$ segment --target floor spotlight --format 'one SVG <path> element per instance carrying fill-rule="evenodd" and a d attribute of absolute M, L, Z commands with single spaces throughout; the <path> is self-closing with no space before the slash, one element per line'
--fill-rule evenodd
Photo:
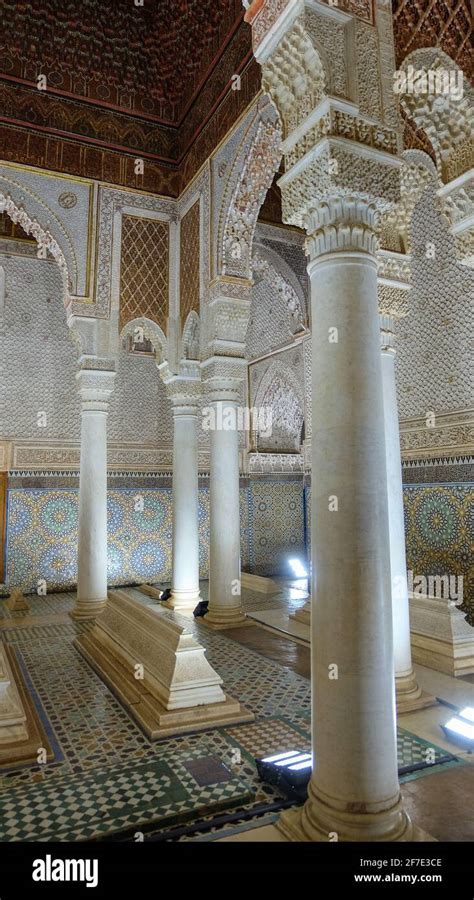
<path fill-rule="evenodd" d="M 308 574 L 305 568 L 299 559 L 295 558 L 291 558 L 293 559 L 289 559 L 289 564 L 296 578 L 307 578 Z"/>
<path fill-rule="evenodd" d="M 461 710 L 447 722 L 441 726 L 447 738 L 451 741 L 469 752 L 474 752 L 474 707 L 466 707 Z"/>
<path fill-rule="evenodd" d="M 256 760 L 257 770 L 261 780 L 278 788 L 290 798 L 301 800 L 307 799 L 307 786 L 310 779 L 312 767 L 312 760 L 311 753 L 293 750 L 284 752 Z"/>

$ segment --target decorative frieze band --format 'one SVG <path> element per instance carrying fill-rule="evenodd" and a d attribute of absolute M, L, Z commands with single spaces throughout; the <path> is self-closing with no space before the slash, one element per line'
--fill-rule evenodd
<path fill-rule="evenodd" d="M 19 443 L 13 445 L 10 470 L 34 472 L 38 470 L 52 472 L 79 471 L 80 459 L 80 448 L 79 443 L 66 445 L 56 444 L 23 444 Z M 107 463 L 109 469 L 152 473 L 172 470 L 173 453 L 172 444 L 170 443 L 159 448 L 147 448 L 109 444 L 107 450 Z M 198 458 L 199 470 L 209 471 L 210 459 L 209 451 L 199 451 Z"/>
<path fill-rule="evenodd" d="M 404 420 L 400 423 L 400 436 L 401 450 L 403 459 L 429 458 L 447 455 L 451 456 L 472 454 L 474 450 L 474 410 L 468 410 L 450 413 L 438 414 L 432 410 L 428 410 L 426 416 L 414 419 Z"/>

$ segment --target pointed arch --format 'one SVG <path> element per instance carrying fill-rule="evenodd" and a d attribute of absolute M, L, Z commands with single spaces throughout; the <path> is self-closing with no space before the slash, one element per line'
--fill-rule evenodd
<path fill-rule="evenodd" d="M 300 442 L 304 417 L 304 405 L 303 388 L 294 371 L 285 363 L 279 360 L 274 360 L 267 368 L 261 380 L 256 393 L 254 404 L 256 409 L 265 411 L 264 419 L 266 424 L 271 420 L 271 433 L 260 437 L 257 423 L 253 430 L 253 438 L 256 449 L 271 452 L 286 451 L 295 452 L 300 450 Z"/>
<path fill-rule="evenodd" d="M 182 350 L 184 358 L 196 360 L 200 358 L 200 321 L 199 317 L 195 311 L 191 310 L 188 315 L 183 329 L 182 340 Z"/>

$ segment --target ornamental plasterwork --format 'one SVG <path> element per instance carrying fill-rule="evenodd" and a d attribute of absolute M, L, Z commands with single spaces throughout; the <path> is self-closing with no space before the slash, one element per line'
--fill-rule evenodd
<path fill-rule="evenodd" d="M 391 0 L 377 0 L 376 7 L 376 25 L 378 37 L 379 53 L 380 82 L 381 96 L 384 123 L 390 128 L 399 129 L 400 125 L 400 115 L 396 96 L 393 90 L 393 73 L 396 67 L 395 56 L 392 4 Z M 367 0 L 371 5 L 373 0 Z"/>
<path fill-rule="evenodd" d="M 284 122 L 285 130 L 283 145 L 286 173 L 278 180 L 282 193 L 283 218 L 286 223 L 307 228 L 310 209 L 327 197 L 350 196 L 376 202 L 379 211 L 388 211 L 399 199 L 398 159 L 399 141 L 393 105 L 389 105 L 389 115 L 385 118 L 383 110 L 378 36 L 375 28 L 338 10 L 328 10 L 323 15 L 322 8 L 297 3 L 293 8 L 300 14 L 281 20 L 279 29 L 261 52 L 258 47 L 256 54 L 262 66 L 263 86 L 272 98 Z M 321 26 L 321 15 L 333 20 L 332 34 L 339 34 L 337 55 L 341 51 L 340 32 L 344 31 L 344 61 L 347 95 L 344 99 L 331 97 L 331 53 L 318 52 L 320 37 L 324 38 L 328 28 Z M 351 95 L 350 74 L 354 65 L 353 40 L 357 73 L 356 97 Z M 384 42 L 384 66 L 393 56 L 393 46 Z"/>
<path fill-rule="evenodd" d="M 407 78 L 401 98 L 402 106 L 418 127 L 424 131 L 434 148 L 438 173 L 441 184 L 438 194 L 443 212 L 450 224 L 455 240 L 457 258 L 467 266 L 474 266 L 474 229 L 472 222 L 474 211 L 473 193 L 474 139 L 474 95 L 472 89 L 458 66 L 442 51 L 436 48 L 428 48 L 414 51 L 404 61 L 401 71 Z M 424 90 L 415 90 L 418 82 L 412 84 L 407 77 L 415 72 L 425 76 Z M 418 80 L 423 88 L 419 75 Z"/>
<path fill-rule="evenodd" d="M 258 15 L 252 28 L 253 45 L 254 49 L 260 44 L 262 40 L 268 32 L 275 24 L 280 16 L 290 4 L 290 0 L 266 0 Z"/>
<path fill-rule="evenodd" d="M 187 359 L 199 359 L 200 355 L 200 322 L 199 317 L 195 311 L 191 311 L 188 316 L 184 325 L 182 337 L 182 350 L 183 356 Z"/>
<path fill-rule="evenodd" d="M 401 253 L 380 250 L 377 255 L 378 269 L 378 277 L 379 281 L 384 280 L 390 282 L 398 282 L 408 286 L 411 279 L 411 258 Z"/>
<path fill-rule="evenodd" d="M 340 145 L 331 141 L 318 156 L 297 172 L 290 171 L 281 177 L 279 183 L 282 190 L 283 217 L 286 222 L 306 229 L 309 225 L 312 212 L 321 203 L 332 197 L 336 202 L 345 197 L 348 205 L 354 198 L 374 203 L 379 212 L 387 212 L 400 200 L 400 190 L 398 166 L 395 161 L 393 165 L 388 164 L 386 159 L 380 160 L 370 152 L 364 154 L 357 149 L 359 145 L 354 145 L 354 151 L 348 144 Z"/>
<path fill-rule="evenodd" d="M 51 232 L 43 228 L 37 220 L 29 216 L 27 212 L 21 205 L 17 205 L 9 193 L 5 194 L 0 191 L 0 212 L 6 212 L 9 217 L 15 224 L 19 224 L 26 233 L 32 235 L 40 248 L 43 248 L 52 255 L 58 264 L 62 277 L 65 290 L 64 304 L 68 303 L 68 293 L 71 287 L 71 281 L 65 256 L 61 248 Z M 72 253 L 74 252 L 71 246 Z"/>
<path fill-rule="evenodd" d="M 281 454 L 269 452 L 249 452 L 247 459 L 247 470 L 249 474 L 259 474 L 303 473 L 303 457 L 301 453 L 287 453 Z"/>
<path fill-rule="evenodd" d="M 285 139 L 305 120 L 327 93 L 327 78 L 322 61 L 305 30 L 304 16 L 300 16 L 293 24 L 290 31 L 284 36 L 262 67 L 262 81 L 263 87 L 273 99 L 283 119 Z"/>
<path fill-rule="evenodd" d="M 275 290 L 279 295 L 283 301 L 288 311 L 289 319 L 289 329 L 292 334 L 304 328 L 304 310 L 300 298 L 294 288 L 273 265 L 270 264 L 267 258 L 261 252 L 257 251 L 253 253 L 252 264 L 252 270 L 254 274 L 254 280 L 256 274 L 267 281 Z"/>
<path fill-rule="evenodd" d="M 140 343 L 145 339 L 150 341 L 155 352 L 155 357 L 158 364 L 167 356 L 167 340 L 164 333 L 158 324 L 144 317 L 140 317 L 129 321 L 120 332 L 120 340 L 123 345 L 124 340 L 130 335 Z"/>
<path fill-rule="evenodd" d="M 361 114 L 369 116 L 379 121 L 383 120 L 379 63 L 379 49 L 377 32 L 373 27 L 357 20 L 356 25 L 356 58 L 358 85 L 358 106 Z"/>
<path fill-rule="evenodd" d="M 345 17 L 341 22 L 330 10 L 307 8 L 305 10 L 304 22 L 306 31 L 313 44 L 317 47 L 319 55 L 324 58 L 327 80 L 327 89 L 328 93 L 343 97 L 349 97 L 350 93 L 348 81 L 349 70 L 346 63 L 347 57 L 347 37 L 346 28 L 350 19 Z"/>
<path fill-rule="evenodd" d="M 433 427 L 428 427 L 426 417 L 400 421 L 400 438 L 402 455 L 404 459 L 428 458 L 443 455 L 472 454 L 474 447 L 474 412 L 469 410 L 450 413 L 436 414 L 434 418 L 434 423 Z"/>
<path fill-rule="evenodd" d="M 73 446 L 21 445 L 13 445 L 12 468 L 19 475 L 24 475 L 28 472 L 36 476 L 41 469 L 41 474 L 62 472 L 69 474 L 78 474 L 80 462 L 80 448 L 79 443 Z M 108 468 L 134 472 L 160 472 L 172 470 L 173 452 L 172 445 L 149 448 L 124 446 L 109 444 L 107 450 L 107 462 Z M 204 450 L 199 452 L 199 468 L 209 470 L 209 452 Z"/>
<path fill-rule="evenodd" d="M 438 179 L 431 160 L 423 153 L 419 151 L 405 151 L 403 155 L 404 161 L 400 169 L 400 202 L 381 219 L 381 243 L 384 248 L 390 248 L 390 234 L 398 235 L 401 243 L 401 248 L 408 254 L 411 248 L 411 223 L 414 209 L 428 185 Z"/>
<path fill-rule="evenodd" d="M 185 190 L 177 202 L 178 214 L 180 221 L 195 203 L 199 202 L 200 210 L 200 236 L 199 249 L 200 281 L 203 297 L 206 293 L 205 286 L 209 284 L 210 278 L 210 217 L 211 213 L 210 204 L 210 170 L 207 164 L 194 180 Z M 200 355 L 207 345 L 206 328 L 206 309 L 201 304 L 200 319 Z M 186 322 L 182 322 L 183 328 Z"/>
<path fill-rule="evenodd" d="M 271 429 L 271 434 L 259 433 L 258 427 L 254 433 L 255 447 L 260 450 L 287 451 L 294 451 L 299 449 L 301 432 L 304 416 L 301 386 L 291 370 L 282 363 L 273 361 L 267 369 L 260 383 L 255 399 L 255 405 L 257 409 L 271 411 L 272 420 Z"/>
<path fill-rule="evenodd" d="M 403 318 L 408 314 L 410 297 L 410 293 L 408 290 L 390 286 L 378 282 L 378 307 L 380 313 L 385 313 L 395 318 Z"/>
<path fill-rule="evenodd" d="M 417 50 L 407 56 L 400 70 L 407 76 L 407 86 L 400 95 L 401 104 L 408 115 L 427 135 L 435 151 L 438 170 L 443 182 L 446 183 L 463 174 L 472 164 L 472 137 L 474 126 L 473 92 L 460 69 L 449 56 L 437 48 L 426 48 Z M 431 87 L 428 79 L 424 91 L 415 90 L 416 84 L 409 80 L 409 69 L 431 75 Z M 437 89 L 435 80 L 437 73 L 442 87 L 442 77 L 453 77 L 453 87 L 446 91 Z"/>
<path fill-rule="evenodd" d="M 221 252 L 223 274 L 236 276 L 249 277 L 252 241 L 259 212 L 265 196 L 280 162 L 281 133 L 274 121 L 259 121 L 255 134 L 247 150 L 246 159 L 231 196 L 228 209 L 224 212 Z"/>

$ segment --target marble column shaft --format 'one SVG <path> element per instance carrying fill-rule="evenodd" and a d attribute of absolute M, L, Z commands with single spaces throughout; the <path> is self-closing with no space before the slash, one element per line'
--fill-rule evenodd
<path fill-rule="evenodd" d="M 93 619 L 104 609 L 107 599 L 107 424 L 108 402 L 113 389 L 115 375 L 113 371 L 86 369 L 78 371 L 77 378 L 81 402 L 81 431 L 78 548 L 77 601 L 71 614 L 74 619 Z"/>
<path fill-rule="evenodd" d="M 210 471 L 210 555 L 209 588 L 209 610 L 204 623 L 215 628 L 233 627 L 245 621 L 241 600 L 240 569 L 240 508 L 239 485 L 239 445 L 237 413 L 240 399 L 238 383 L 232 383 L 210 393 L 211 420 L 214 424 L 210 431 L 211 454 Z"/>
<path fill-rule="evenodd" d="M 199 411 L 198 398 L 191 393 L 186 394 L 184 386 L 182 392 L 172 396 L 174 429 L 173 442 L 173 526 L 172 569 L 172 596 L 167 605 L 173 608 L 194 608 L 199 600 L 199 534 L 198 511 L 198 441 L 197 426 Z"/>
<path fill-rule="evenodd" d="M 313 731 L 314 765 L 306 803 L 296 825 L 292 816 L 282 816 L 280 828 L 294 839 L 319 840 L 404 840 L 412 827 L 401 801 L 398 779 L 390 579 L 390 569 L 383 403 L 377 289 L 375 209 L 363 201 L 346 205 L 345 200 L 314 213 L 308 243 L 313 328 L 312 355 L 312 603 L 311 624 Z"/>
<path fill-rule="evenodd" d="M 400 441 L 395 372 L 395 350 L 393 344 L 393 321 L 391 316 L 384 315 L 380 316 L 382 344 L 382 383 L 383 389 L 389 525 L 391 580 L 395 676 L 397 704 L 414 701 L 421 696 L 421 690 L 418 686 L 412 664 L 411 654 L 409 608 L 406 561 L 402 474 L 401 465 Z"/>

